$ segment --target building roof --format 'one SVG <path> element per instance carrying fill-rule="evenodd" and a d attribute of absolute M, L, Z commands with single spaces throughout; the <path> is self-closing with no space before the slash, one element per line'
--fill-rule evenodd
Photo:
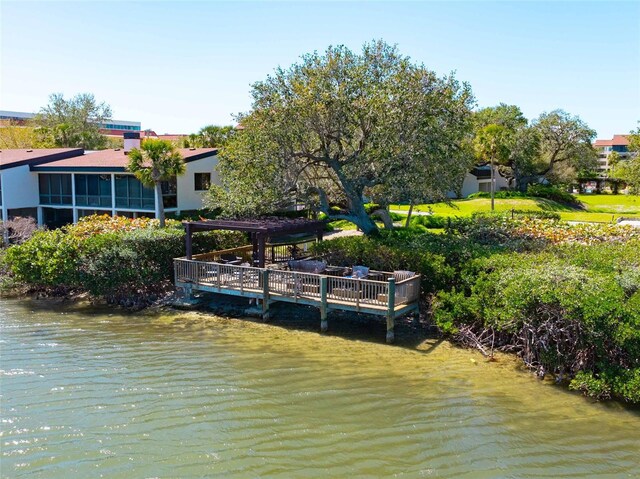
<path fill-rule="evenodd" d="M 608 140 L 604 140 L 600 139 L 596 140 L 594 144 L 595 147 L 614 146 L 628 146 L 629 144 L 628 135 L 614 135 L 612 139 Z"/>
<path fill-rule="evenodd" d="M 128 162 L 128 158 L 123 149 L 117 149 L 101 150 L 93 152 L 86 152 L 81 148 L 57 148 L 53 149 L 16 149 L 0 150 L 0 170 L 29 164 L 31 171 L 63 171 L 67 170 L 82 171 L 125 171 Z M 178 150 L 186 163 L 211 156 L 217 155 L 218 148 L 186 148 Z"/>
<path fill-rule="evenodd" d="M 75 157 L 49 162 L 32 167 L 33 171 L 63 171 L 67 170 L 80 171 L 125 171 L 128 163 L 128 158 L 123 149 L 110 149 L 108 150 L 102 150 Z M 185 162 L 189 162 L 216 155 L 219 149 L 215 148 L 184 148 L 176 150 L 182 155 Z"/>
<path fill-rule="evenodd" d="M 84 154 L 83 148 L 55 148 L 53 149 L 6 149 L 0 150 L 0 170 L 26 165 L 37 165 L 48 162 L 62 160 L 80 156 Z"/>

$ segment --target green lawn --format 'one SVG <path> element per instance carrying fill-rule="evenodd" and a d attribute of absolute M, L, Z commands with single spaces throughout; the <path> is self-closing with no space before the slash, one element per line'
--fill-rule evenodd
<path fill-rule="evenodd" d="M 640 219 L 640 196 L 620 195 L 577 195 L 579 200 L 583 203 L 583 209 L 573 208 L 550 200 L 539 198 L 529 198 L 495 199 L 495 207 L 497 211 L 507 211 L 513 209 L 523 210 L 550 211 L 559 212 L 563 220 L 572 221 L 597 222 L 609 222 L 614 221 L 621 216 Z M 432 211 L 435 215 L 448 216 L 469 216 L 476 211 L 489 212 L 491 203 L 490 199 L 483 198 L 455 200 L 449 206 L 445 203 L 438 203 L 430 205 L 417 205 L 413 211 Z M 390 209 L 405 211 L 409 209 L 407 205 L 393 205 Z"/>

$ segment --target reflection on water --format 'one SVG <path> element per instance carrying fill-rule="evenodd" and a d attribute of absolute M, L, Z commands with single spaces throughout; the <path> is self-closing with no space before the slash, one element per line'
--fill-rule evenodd
<path fill-rule="evenodd" d="M 263 325 L 196 314 L 121 316 L 109 312 L 33 309 L 34 303 L 0 300 L 1 350 L 1 477 L 58 478 L 83 477 L 390 477 L 640 477 L 640 415 L 615 404 L 594 404 L 561 389 L 538 382 L 515 370 L 514 362 L 486 363 L 472 352 L 459 350 L 443 342 L 422 352 Z"/>

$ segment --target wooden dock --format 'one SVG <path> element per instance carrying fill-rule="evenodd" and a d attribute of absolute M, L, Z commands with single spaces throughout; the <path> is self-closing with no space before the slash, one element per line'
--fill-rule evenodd
<path fill-rule="evenodd" d="M 194 291 L 203 291 L 245 297 L 255 299 L 262 305 L 262 316 L 266 321 L 269 317 L 269 305 L 278 301 L 309 305 L 319 308 L 321 319 L 321 330 L 326 331 L 328 327 L 328 313 L 332 310 L 344 310 L 371 314 L 385 317 L 387 325 L 387 342 L 393 342 L 395 319 L 419 309 L 420 275 L 414 275 L 406 279 L 397 280 L 393 273 L 388 272 L 370 271 L 367 279 L 362 279 L 292 271 L 280 269 L 230 265 L 211 261 L 221 253 L 216 252 L 202 255 L 194 255 L 192 259 L 178 258 L 174 259 L 175 279 L 175 286 L 183 289 L 189 297 Z"/>

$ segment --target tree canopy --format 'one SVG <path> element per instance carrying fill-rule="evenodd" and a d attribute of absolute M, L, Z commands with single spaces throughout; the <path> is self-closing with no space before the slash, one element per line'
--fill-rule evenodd
<path fill-rule="evenodd" d="M 34 123 L 56 147 L 80 147 L 86 149 L 101 149 L 106 147 L 107 143 L 106 137 L 98 131 L 104 123 L 111 119 L 112 112 L 110 106 L 104 102 L 98 103 L 93 94 L 83 93 L 77 95 L 70 99 L 65 99 L 61 93 L 55 93 L 49 96 L 49 103 L 41 109 L 34 119 Z"/>
<path fill-rule="evenodd" d="M 145 186 L 153 187 L 155 191 L 156 217 L 160 222 L 161 227 L 165 227 L 165 220 L 164 207 L 162 195 L 162 181 L 168 181 L 184 173 L 185 169 L 183 158 L 170 141 L 147 139 L 142 142 L 140 149 L 134 148 L 129 152 L 127 169 L 135 175 Z"/>
<path fill-rule="evenodd" d="M 225 146 L 228 141 L 236 132 L 236 127 L 229 125 L 225 126 L 209 125 L 202 128 L 196 133 L 191 134 L 188 138 L 184 140 L 184 146 L 187 147 L 210 148 L 221 148 Z"/>
<path fill-rule="evenodd" d="M 237 117 L 244 129 L 229 140 L 220 158 L 222 187 L 212 189 L 209 206 L 221 206 L 227 214 L 246 215 L 270 211 L 291 204 L 292 198 L 302 199 L 315 205 L 332 219 L 346 219 L 356 224 L 368 235 L 378 228 L 365 212 L 365 192 L 382 187 L 399 199 L 419 190 L 422 196 L 444 197 L 447 192 L 458 188 L 473 160 L 463 144 L 470 139 L 472 95 L 469 85 L 459 83 L 452 75 L 440 77 L 422 65 L 414 64 L 394 47 L 380 41 L 364 44 L 361 53 L 355 53 L 343 46 L 329 47 L 324 54 L 310 53 L 288 69 L 279 68 L 265 80 L 255 83 L 252 88 L 252 110 Z M 338 211 L 330 205 L 339 205 Z"/>

